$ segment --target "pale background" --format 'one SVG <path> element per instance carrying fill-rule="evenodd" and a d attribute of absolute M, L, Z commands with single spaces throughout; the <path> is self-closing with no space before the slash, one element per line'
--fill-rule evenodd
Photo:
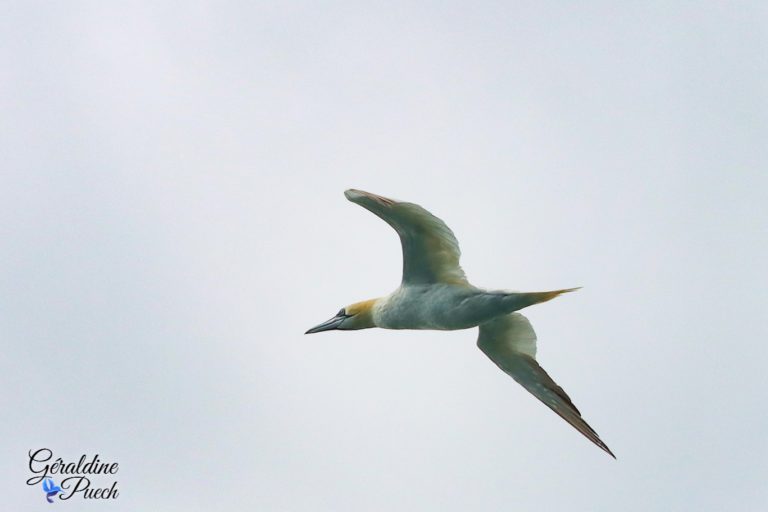
<path fill-rule="evenodd" d="M 3 2 L 0 6 L 0 381 L 0 490 L 3 510 L 221 511 L 558 511 L 760 511 L 768 508 L 767 326 L 768 288 L 768 12 L 764 2 L 534 2 L 349 2 Z M 388 293 L 399 283 L 400 251 L 394 231 L 341 195 L 350 186 L 422 204 L 449 223 L 463 246 L 463 267 L 476 285 L 524 290 L 584 286 L 583 290 L 525 311 L 539 333 L 539 358 L 619 458 L 613 461 L 502 373 L 475 348 L 476 331 L 301 334 L 348 303 Z M 112 503 L 76 501 L 47 505 L 40 489 L 27 486 L 27 450 L 45 446 L 69 461 L 86 452 L 119 462 L 120 499 Z"/>

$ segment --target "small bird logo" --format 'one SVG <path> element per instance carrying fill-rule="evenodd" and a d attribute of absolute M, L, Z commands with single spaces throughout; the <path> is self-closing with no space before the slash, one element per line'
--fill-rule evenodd
<path fill-rule="evenodd" d="M 43 490 L 46 494 L 46 499 L 49 503 L 53 503 L 53 499 L 57 494 L 61 492 L 61 487 L 57 486 L 51 478 L 45 478 L 42 483 Z"/>

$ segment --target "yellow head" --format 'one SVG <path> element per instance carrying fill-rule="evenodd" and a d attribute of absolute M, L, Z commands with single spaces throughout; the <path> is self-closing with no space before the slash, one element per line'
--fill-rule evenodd
<path fill-rule="evenodd" d="M 355 303 L 343 308 L 331 319 L 323 323 L 308 330 L 305 334 L 320 332 L 330 330 L 355 330 L 376 327 L 373 318 L 373 307 L 378 299 L 371 299 L 364 301 Z"/>

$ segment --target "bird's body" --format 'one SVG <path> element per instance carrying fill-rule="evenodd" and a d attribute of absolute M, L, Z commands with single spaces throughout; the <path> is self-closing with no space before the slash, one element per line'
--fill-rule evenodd
<path fill-rule="evenodd" d="M 547 301 L 574 288 L 543 292 L 486 291 L 470 284 L 459 264 L 460 253 L 457 240 L 445 223 L 418 205 L 397 201 L 359 190 L 347 190 L 344 195 L 350 200 L 368 209 L 392 226 L 400 237 L 403 253 L 403 278 L 399 287 L 387 296 L 356 303 L 341 309 L 333 318 L 307 331 L 311 333 L 329 330 L 353 330 L 376 327 L 390 329 L 458 330 L 479 327 L 478 347 L 500 368 L 594 443 L 613 457 L 612 452 L 584 420 L 568 396 L 536 362 L 536 336 L 528 320 L 516 311 L 531 305 Z"/>
<path fill-rule="evenodd" d="M 503 294 L 491 294 L 469 285 L 443 284 L 418 284 L 414 285 L 402 285 L 389 295 L 380 299 L 373 307 L 373 317 L 375 326 L 390 329 L 411 329 L 456 330 L 474 327 L 502 312 Z"/>
<path fill-rule="evenodd" d="M 378 299 L 373 306 L 373 319 L 376 327 L 391 329 L 402 329 L 457 330 L 475 327 L 500 315 L 508 314 L 531 304 L 533 294 L 502 291 L 487 291 L 470 285 L 440 284 L 430 284 L 402 285 L 389 295 Z"/>

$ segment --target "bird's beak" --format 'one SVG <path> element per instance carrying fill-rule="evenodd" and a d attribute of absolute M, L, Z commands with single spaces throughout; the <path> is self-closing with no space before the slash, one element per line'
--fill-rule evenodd
<path fill-rule="evenodd" d="M 305 334 L 315 333 L 330 330 L 338 329 L 341 324 L 347 317 L 342 315 L 337 315 L 329 320 L 318 325 L 312 328 L 305 332 Z"/>

